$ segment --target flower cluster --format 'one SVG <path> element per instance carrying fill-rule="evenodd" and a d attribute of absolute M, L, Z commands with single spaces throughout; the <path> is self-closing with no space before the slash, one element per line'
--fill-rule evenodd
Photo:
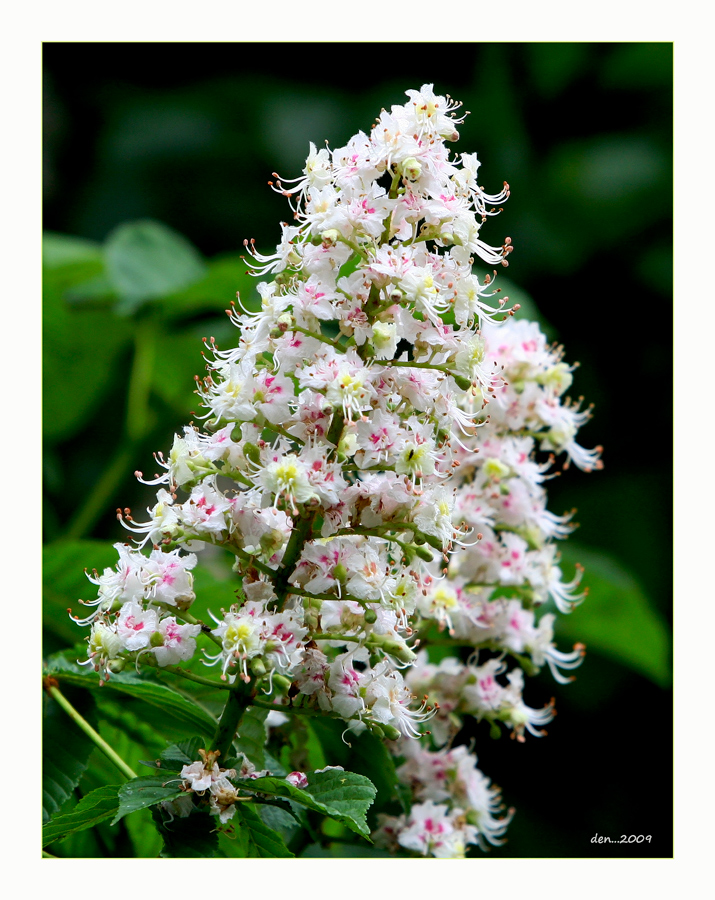
<path fill-rule="evenodd" d="M 574 371 L 533 323 L 518 319 L 490 276 L 475 275 L 474 262 L 507 266 L 512 240 L 495 247 L 482 241 L 481 228 L 509 196 L 508 184 L 491 196 L 478 185 L 476 154 L 451 155 L 447 145 L 457 139 L 459 105 L 425 85 L 337 150 L 311 148 L 301 177 L 272 184 L 291 204 L 295 224 L 284 224 L 276 253 L 264 255 L 246 241 L 255 273 L 274 277 L 257 285 L 261 308 L 252 312 L 234 304 L 227 314 L 238 330 L 237 346 L 224 350 L 207 340 L 207 376 L 197 381 L 205 431 L 192 424 L 176 437 L 168 457 L 156 456 L 164 472 L 144 483 L 162 485 L 144 523 L 120 512 L 121 521 L 138 537 L 138 550 L 119 545 L 118 570 L 92 578 L 99 587 L 88 657 L 103 677 L 147 653 L 160 667 L 191 658 L 200 628 L 189 612 L 195 554 L 211 543 L 232 552 L 239 601 L 216 617 L 204 663 L 219 666 L 222 680 L 262 686 L 280 708 L 301 707 L 342 719 L 354 733 L 366 729 L 393 742 L 416 802 L 405 814 L 382 822 L 383 841 L 423 854 L 458 857 L 468 845 L 498 844 L 510 817 L 498 818 L 499 798 L 465 747 L 438 749 L 455 735 L 466 715 L 505 725 L 521 740 L 553 718 L 553 704 L 532 709 L 522 699 L 523 675 L 547 663 L 558 682 L 583 660 L 583 647 L 562 653 L 553 645 L 553 614 L 536 617 L 535 609 L 550 599 L 562 613 L 581 601 L 579 575 L 564 579 L 555 542 L 571 532 L 570 517 L 549 512 L 544 484 L 558 454 L 586 472 L 600 467 L 600 448 L 585 450 L 574 438 L 590 412 L 564 398 Z M 426 649 L 435 636 L 454 641 L 454 655 L 432 666 Z M 199 770 L 181 774 L 220 795 L 223 775 Z M 432 750 L 415 740 L 430 719 Z M 216 815 L 232 805 L 217 799 Z"/>

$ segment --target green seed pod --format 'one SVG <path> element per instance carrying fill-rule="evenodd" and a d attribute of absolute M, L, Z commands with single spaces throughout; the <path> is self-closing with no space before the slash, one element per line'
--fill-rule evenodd
<path fill-rule="evenodd" d="M 249 666 L 252 672 L 258 677 L 265 675 L 267 671 L 264 661 L 260 657 L 256 657 L 250 661 Z"/>
<path fill-rule="evenodd" d="M 382 724 L 381 727 L 383 731 L 386 738 L 390 740 L 396 740 L 400 738 L 401 734 L 399 730 L 393 726 L 388 724 Z"/>
<path fill-rule="evenodd" d="M 466 377 L 452 372 L 451 374 L 458 387 L 462 390 L 467 391 L 472 387 L 472 381 Z"/>
<path fill-rule="evenodd" d="M 431 562 L 434 558 L 433 555 L 427 547 L 423 546 L 415 546 L 412 548 L 415 554 L 421 559 L 427 562 Z"/>

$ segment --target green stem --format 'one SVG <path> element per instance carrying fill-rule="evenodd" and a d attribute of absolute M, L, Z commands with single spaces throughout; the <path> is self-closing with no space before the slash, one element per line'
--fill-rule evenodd
<path fill-rule="evenodd" d="M 252 705 L 274 711 L 297 715 L 326 717 L 340 719 L 344 721 L 343 717 L 335 713 L 309 707 L 299 707 L 284 705 L 278 705 L 265 701 L 254 699 Z"/>
<path fill-rule="evenodd" d="M 275 577 L 278 570 L 271 568 L 256 560 L 255 557 L 247 553 L 230 542 L 216 545 L 218 546 L 224 546 L 240 559 L 244 561 L 258 570 L 268 575 L 271 579 Z"/>
<path fill-rule="evenodd" d="M 162 672 L 166 671 L 194 682 L 203 685 L 220 690 L 232 690 L 232 687 L 222 682 L 200 676 L 176 666 L 168 665 L 157 666 L 158 670 Z M 155 665 L 149 662 L 148 665 Z"/>
<path fill-rule="evenodd" d="M 337 594 L 321 593 L 312 593 L 297 587 L 291 585 L 288 594 L 294 594 L 312 599 L 326 600 L 331 601 L 349 601 L 356 602 L 365 608 L 371 601 L 363 600 L 353 596 L 348 593 L 343 591 L 339 597 Z M 352 531 L 348 530 L 348 533 L 353 533 Z"/>
<path fill-rule="evenodd" d="M 355 636 L 349 636 L 340 634 L 324 633 L 311 634 L 312 639 L 316 641 L 321 640 L 334 640 L 344 642 L 353 642 L 360 643 L 362 638 Z"/>
<path fill-rule="evenodd" d="M 345 352 L 342 346 L 339 342 L 327 337 L 321 333 L 316 333 L 297 325 L 290 326 L 290 330 L 299 332 L 329 345 L 340 352 Z"/>
<path fill-rule="evenodd" d="M 220 718 L 212 744 L 212 749 L 220 752 L 222 759 L 230 755 L 230 751 L 242 718 L 247 708 L 253 704 L 252 686 L 243 682 L 239 676 L 232 687 L 225 706 Z"/>
<path fill-rule="evenodd" d="M 296 436 L 291 434 L 280 426 L 266 421 L 265 426 L 268 430 L 273 431 L 274 433 L 282 435 L 292 441 L 302 446 L 305 444 L 305 441 Z"/>
<path fill-rule="evenodd" d="M 54 684 L 50 683 L 47 688 L 48 692 L 81 729 L 116 767 L 129 779 L 138 778 L 137 774 L 125 763 L 70 703 Z"/>
<path fill-rule="evenodd" d="M 159 602 L 155 601 L 155 605 L 164 610 L 169 612 L 177 618 L 189 624 L 201 626 L 201 633 L 210 639 L 219 647 L 223 646 L 221 639 L 212 633 L 211 626 L 196 618 L 187 611 L 183 611 L 174 606 L 167 603 Z"/>

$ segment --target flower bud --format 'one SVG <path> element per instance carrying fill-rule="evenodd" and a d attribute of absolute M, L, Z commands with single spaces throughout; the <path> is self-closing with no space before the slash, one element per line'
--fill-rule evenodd
<path fill-rule="evenodd" d="M 397 304 L 401 303 L 405 296 L 402 290 L 396 287 L 394 287 L 389 294 L 389 298 L 391 302 Z"/>
<path fill-rule="evenodd" d="M 486 459 L 483 466 L 483 470 L 485 474 L 492 478 L 504 478 L 510 475 L 511 471 L 509 467 L 496 458 L 492 457 Z"/>
<path fill-rule="evenodd" d="M 322 233 L 321 238 L 322 242 L 325 247 L 331 247 L 336 245 L 339 240 L 340 235 L 337 229 L 328 229 Z"/>
<path fill-rule="evenodd" d="M 370 624 L 374 624 L 377 620 L 377 614 L 375 610 L 371 609 L 367 609 L 364 615 L 364 619 L 365 623 Z"/>
<path fill-rule="evenodd" d="M 418 179 L 422 170 L 422 165 L 415 157 L 410 157 L 403 161 L 399 168 L 402 173 L 408 180 L 413 181 Z"/>

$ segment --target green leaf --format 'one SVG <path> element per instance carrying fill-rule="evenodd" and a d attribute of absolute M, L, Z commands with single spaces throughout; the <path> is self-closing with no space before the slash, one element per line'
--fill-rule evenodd
<path fill-rule="evenodd" d="M 140 761 L 141 756 L 158 756 L 166 746 L 166 740 L 157 729 L 155 717 L 147 720 L 146 716 L 137 715 L 137 711 L 142 712 L 142 703 L 116 693 L 102 690 L 94 694 L 97 704 L 100 718 L 105 728 L 108 724 L 113 730 L 118 731 L 132 744 L 132 749 L 135 753 L 131 761 L 125 754 L 126 748 L 121 751 L 115 747 L 120 756 L 132 767 Z M 149 717 L 155 716 L 155 708 L 147 707 Z"/>
<path fill-rule="evenodd" d="M 355 272 L 362 262 L 362 258 L 359 254 L 355 253 L 339 268 L 338 278 L 346 277 Z"/>
<path fill-rule="evenodd" d="M 266 825 L 252 806 L 244 803 L 238 803 L 236 807 L 236 812 L 231 822 L 234 826 L 236 837 L 233 841 L 224 837 L 220 842 L 221 849 L 228 856 L 235 856 L 253 858 L 293 858 L 294 854 L 287 848 L 281 834 Z"/>
<path fill-rule="evenodd" d="M 164 315 L 173 318 L 201 313 L 220 314 L 236 299 L 236 293 L 240 293 L 241 304 L 248 309 L 256 310 L 260 309 L 260 298 L 256 290 L 256 285 L 259 280 L 248 272 L 246 260 L 235 254 L 213 258 L 208 264 L 203 278 L 194 284 L 159 301 Z"/>
<path fill-rule="evenodd" d="M 256 809 L 262 820 L 266 826 L 280 834 L 285 844 L 288 845 L 291 841 L 301 829 L 301 824 L 292 813 L 286 810 L 281 807 L 267 804 L 257 804 Z"/>
<path fill-rule="evenodd" d="M 78 237 L 51 232 L 44 232 L 42 247 L 42 265 L 49 269 L 59 268 L 70 264 L 90 262 L 101 263 L 102 259 L 101 248 L 99 244 L 93 241 Z"/>
<path fill-rule="evenodd" d="M 158 858 L 164 843 L 155 823 L 150 809 L 136 811 L 124 821 L 134 848 L 134 856 L 138 858 Z"/>
<path fill-rule="evenodd" d="M 250 706 L 243 715 L 234 744 L 239 751 L 244 753 L 247 757 L 259 770 L 265 768 L 265 760 L 264 749 L 266 741 L 266 735 L 265 720 L 268 714 L 268 710 Z"/>
<path fill-rule="evenodd" d="M 199 748 L 204 749 L 206 744 L 205 738 L 200 737 L 194 737 L 186 741 L 171 745 L 160 753 L 160 759 L 155 761 L 139 761 L 144 765 L 170 773 L 179 773 L 183 767 L 199 760 Z"/>
<path fill-rule="evenodd" d="M 165 800 L 173 800 L 182 795 L 180 787 L 181 781 L 171 774 L 165 775 L 158 775 L 140 776 L 122 785 L 118 792 L 118 809 L 111 825 L 115 824 L 126 815 L 137 810 L 153 806 Z"/>
<path fill-rule="evenodd" d="M 69 813 L 55 817 L 52 821 L 43 826 L 42 843 L 45 847 L 55 841 L 62 841 L 69 835 L 93 826 L 115 814 L 119 803 L 117 793 L 120 785 L 110 785 L 98 788 L 82 798 L 74 809 Z"/>
<path fill-rule="evenodd" d="M 271 796 L 284 798 L 334 819 L 369 840 L 370 831 L 364 817 L 376 794 L 375 787 L 368 778 L 357 774 L 334 769 L 320 773 L 314 772 L 307 775 L 309 783 L 306 789 L 299 789 L 285 780 L 269 777 L 241 781 L 240 785 L 243 790 L 262 793 Z"/>
<path fill-rule="evenodd" d="M 180 771 L 185 765 L 189 765 L 200 759 L 198 749 L 205 749 L 205 740 L 197 736 L 187 741 L 172 745 L 161 753 L 162 766 L 172 771 Z"/>
<path fill-rule="evenodd" d="M 385 811 L 390 807 L 392 812 L 404 811 L 402 799 L 399 792 L 394 759 L 384 742 L 368 731 L 356 736 L 350 734 L 350 747 L 343 742 L 344 723 L 334 719 L 316 717 L 310 721 L 310 726 L 317 736 L 323 748 L 326 757 L 334 766 L 338 764 L 370 779 L 377 791 L 377 798 L 370 814 Z M 395 804 L 401 809 L 394 809 Z"/>
<path fill-rule="evenodd" d="M 604 553 L 569 542 L 561 546 L 562 562 L 566 564 L 566 569 L 577 562 L 584 566 L 585 571 L 582 584 L 589 588 L 588 598 L 570 614 L 558 616 L 555 625 L 556 637 L 564 640 L 584 642 L 587 647 L 636 671 L 664 687 L 670 685 L 671 675 L 669 660 L 670 641 L 667 625 L 653 608 L 636 579 L 616 560 Z"/>
<path fill-rule="evenodd" d="M 188 240 L 162 223 L 150 219 L 121 224 L 107 238 L 104 248 L 107 273 L 110 282 L 121 299 L 117 309 L 122 314 L 131 314 L 147 301 L 168 295 L 203 278 L 206 268 L 198 252 Z"/>
<path fill-rule="evenodd" d="M 65 711 L 47 693 L 43 693 L 44 712 L 42 737 L 43 751 L 42 775 L 43 791 L 43 822 L 50 820 L 68 799 L 78 784 L 87 766 L 89 757 L 95 745 L 69 717 Z M 89 723 L 96 727 L 96 712 L 93 697 L 83 692 L 67 691 L 67 698 Z"/>
<path fill-rule="evenodd" d="M 121 358 L 131 339 L 130 322 L 119 320 L 111 310 L 69 305 L 65 298 L 67 291 L 102 275 L 102 263 L 90 260 L 43 270 L 43 416 L 44 436 L 51 441 L 66 440 L 85 425 L 116 377 L 116 372 L 125 368 Z"/>
<path fill-rule="evenodd" d="M 113 691 L 139 699 L 163 711 L 168 712 L 207 738 L 211 738 L 216 728 L 216 720 L 192 698 L 164 684 L 151 674 L 137 674 L 131 671 L 125 671 L 118 674 L 112 674 L 103 687 L 99 687 L 99 675 L 93 671 L 88 671 L 68 659 L 61 654 L 57 654 L 48 661 L 47 673 L 62 682 L 94 690 Z"/>
<path fill-rule="evenodd" d="M 94 303 L 103 303 L 108 305 L 116 300 L 116 295 L 112 284 L 104 272 L 96 277 L 72 286 L 66 290 L 64 296 L 68 303 L 74 305 Z"/>

